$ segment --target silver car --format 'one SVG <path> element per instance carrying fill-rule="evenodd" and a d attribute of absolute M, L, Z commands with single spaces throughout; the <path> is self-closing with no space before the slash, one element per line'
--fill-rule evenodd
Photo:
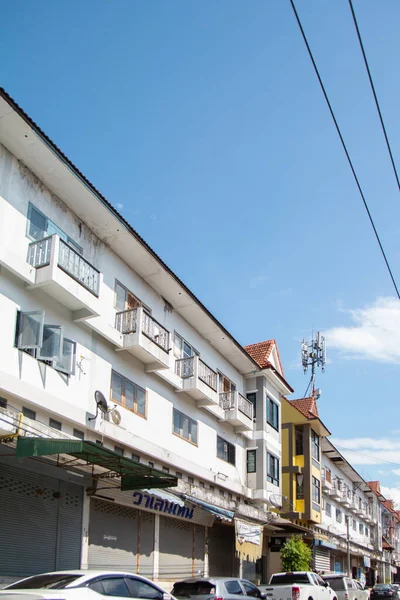
<path fill-rule="evenodd" d="M 266 595 L 259 590 L 259 588 L 249 581 L 244 579 L 229 577 L 211 577 L 207 578 L 192 578 L 183 580 L 175 583 L 171 592 L 173 596 L 179 600 L 243 600 L 243 596 L 250 596 L 264 600 L 266 599 Z"/>
<path fill-rule="evenodd" d="M 335 592 L 338 600 L 368 600 L 369 596 L 369 590 L 365 590 L 359 582 L 343 575 L 322 575 L 323 579 L 328 582 L 330 586 Z"/>

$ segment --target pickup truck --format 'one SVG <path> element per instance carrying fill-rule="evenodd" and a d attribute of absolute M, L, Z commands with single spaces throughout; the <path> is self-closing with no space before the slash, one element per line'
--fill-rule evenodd
<path fill-rule="evenodd" d="M 315 572 L 299 572 L 277 573 L 272 575 L 268 585 L 258 585 L 259 589 L 266 594 L 268 600 L 337 600 L 336 592 Z"/>

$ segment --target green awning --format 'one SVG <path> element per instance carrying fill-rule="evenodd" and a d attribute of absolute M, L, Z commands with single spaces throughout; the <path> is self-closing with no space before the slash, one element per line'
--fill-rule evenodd
<path fill-rule="evenodd" d="M 74 439 L 61 439 L 30 437 L 19 437 L 17 441 L 16 457 L 36 457 L 57 455 L 57 466 L 70 469 L 77 468 L 85 471 L 88 476 L 98 480 L 121 479 L 120 489 L 124 491 L 141 489 L 173 487 L 177 486 L 177 477 L 142 464 L 125 457 L 94 442 Z M 84 469 L 89 466 L 89 470 Z"/>

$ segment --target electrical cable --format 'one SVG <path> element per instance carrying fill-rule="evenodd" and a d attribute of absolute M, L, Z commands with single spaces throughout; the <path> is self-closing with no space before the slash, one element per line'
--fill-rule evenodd
<path fill-rule="evenodd" d="M 379 103 L 376 92 L 371 73 L 366 55 L 361 35 L 358 24 L 353 5 L 352 0 L 348 0 L 358 38 L 370 84 L 374 98 L 385 140 L 394 173 L 399 190 L 400 192 L 400 182 L 397 170 L 395 164 L 393 155 L 383 118 Z"/>
<path fill-rule="evenodd" d="M 381 241 L 362 189 L 350 156 L 331 104 L 326 91 L 306 36 L 299 17 L 293 0 L 290 0 L 291 5 L 298 25 L 316 74 L 322 91 L 330 112 L 333 121 L 351 170 L 366 211 L 384 260 L 397 296 L 400 301 L 400 293 L 398 288 Z"/>
<path fill-rule="evenodd" d="M 375 461 L 377 461 L 381 463 L 388 464 L 400 467 L 400 463 L 397 463 L 390 461 L 371 456 L 353 449 L 352 449 L 342 446 L 335 444 L 335 447 L 342 450 L 355 453 Z"/>

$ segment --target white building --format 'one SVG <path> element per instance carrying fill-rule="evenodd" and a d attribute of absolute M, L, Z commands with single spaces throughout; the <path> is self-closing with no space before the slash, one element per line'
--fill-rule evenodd
<path fill-rule="evenodd" d="M 321 529 L 320 533 L 324 534 L 317 549 L 319 565 L 324 566 L 326 571 L 342 572 L 347 573 L 347 555 L 348 543 L 350 548 L 350 563 L 351 571 L 348 576 L 361 580 L 365 579 L 368 585 L 374 585 L 381 547 L 379 543 L 381 529 L 379 503 L 369 486 L 328 439 L 324 438 L 322 442 L 322 496 L 323 500 Z"/>
<path fill-rule="evenodd" d="M 235 558 L 235 521 L 243 519 L 257 528 L 267 523 L 269 498 L 280 495 L 280 396 L 292 391 L 283 376 L 276 349 L 271 348 L 269 362 L 264 366 L 252 358 L 104 198 L 4 91 L 0 91 L 0 302 L 1 317 L 0 416 L 0 500 L 4 511 L 0 536 L 0 577 L 3 581 L 41 571 L 82 566 L 126 568 L 159 580 L 171 580 L 202 572 L 216 575 L 242 572 L 254 579 L 261 578 L 261 570 Z M 111 411 L 105 414 L 96 410 L 103 394 Z M 272 410 L 274 428 L 266 420 Z M 253 423 L 253 403 L 257 414 Z"/>

